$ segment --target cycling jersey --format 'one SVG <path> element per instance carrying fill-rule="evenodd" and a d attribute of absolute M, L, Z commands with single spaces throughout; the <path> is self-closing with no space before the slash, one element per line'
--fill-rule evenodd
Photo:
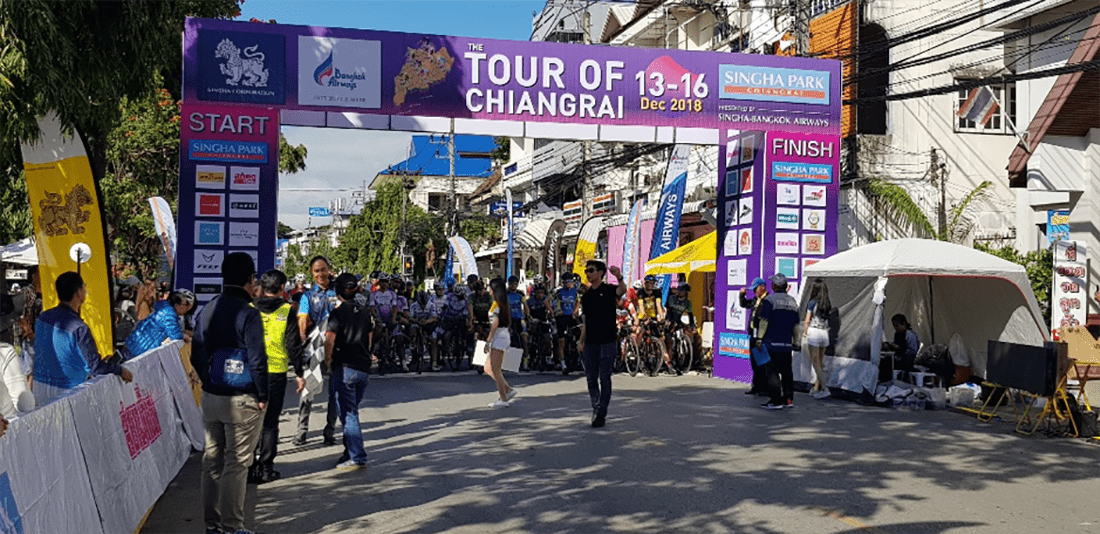
<path fill-rule="evenodd" d="M 636 291 L 635 311 L 639 319 L 658 318 L 658 310 L 657 306 L 661 298 L 661 294 L 659 290 L 655 290 L 648 292 L 644 289 Z"/>
<path fill-rule="evenodd" d="M 461 318 L 468 314 L 468 309 L 465 299 L 460 299 L 453 293 L 448 293 L 445 298 L 441 316 L 445 321 L 449 321 Z"/>
<path fill-rule="evenodd" d="M 509 291 L 507 295 L 509 300 L 511 314 L 511 318 L 517 320 L 522 320 L 524 317 L 523 305 L 526 299 L 520 291 Z"/>
<path fill-rule="evenodd" d="M 572 316 L 576 305 L 578 294 L 576 287 L 570 289 L 562 287 L 557 290 L 554 301 L 555 309 L 557 315 L 563 315 Z"/>
<path fill-rule="evenodd" d="M 680 324 L 682 315 L 692 313 L 692 304 L 689 298 L 682 298 L 674 294 L 669 296 L 666 307 L 666 316 L 669 321 L 676 324 Z"/>
<path fill-rule="evenodd" d="M 547 321 L 550 311 L 546 305 L 544 299 L 532 298 L 528 303 L 529 312 L 532 317 L 541 321 Z"/>
<path fill-rule="evenodd" d="M 430 301 L 422 305 L 418 301 L 414 301 L 410 307 L 410 317 L 414 320 L 420 322 L 425 322 L 438 317 L 438 313 L 436 309 Z"/>
<path fill-rule="evenodd" d="M 493 302 L 492 296 L 487 290 L 482 296 L 475 293 L 469 297 L 472 304 L 475 321 L 485 323 L 489 322 L 489 312 Z"/>
<path fill-rule="evenodd" d="M 389 290 L 379 290 L 371 295 L 370 302 L 371 307 L 375 309 L 380 320 L 387 323 L 392 323 L 398 309 L 399 304 L 397 295 L 393 292 Z"/>

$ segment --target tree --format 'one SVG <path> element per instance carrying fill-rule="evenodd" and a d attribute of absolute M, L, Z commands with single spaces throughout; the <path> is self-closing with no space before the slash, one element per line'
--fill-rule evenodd
<path fill-rule="evenodd" d="M 361 213 L 353 216 L 339 246 L 334 254 L 334 261 L 354 272 L 367 273 L 377 270 L 388 272 L 400 272 L 401 260 L 398 253 L 401 241 L 405 240 L 405 253 L 416 257 L 415 275 L 422 278 L 426 271 L 424 256 L 430 242 L 438 250 L 445 250 L 444 221 L 441 217 L 429 213 L 410 203 L 406 203 L 405 224 L 401 218 L 402 198 L 406 193 L 397 179 L 384 181 L 378 188 L 375 199 L 365 205 Z"/>
<path fill-rule="evenodd" d="M 974 201 L 984 199 L 993 185 L 991 181 L 984 181 L 972 190 L 959 202 L 952 207 L 947 217 L 947 226 L 945 231 L 939 232 L 925 213 L 904 187 L 873 176 L 864 183 L 863 190 L 879 213 L 901 228 L 921 237 L 929 237 L 940 240 L 958 243 L 965 241 L 973 228 L 974 220 L 967 215 L 967 210 Z"/>
<path fill-rule="evenodd" d="M 1050 324 L 1053 275 L 1053 250 L 1049 248 L 1022 253 L 1011 246 L 1006 246 L 995 248 L 975 242 L 974 248 L 1025 267 L 1031 286 L 1044 317 L 1045 324 Z"/>
<path fill-rule="evenodd" d="M 476 213 L 478 214 L 467 215 L 461 220 L 459 234 L 474 246 L 483 240 L 494 242 L 501 238 L 501 229 L 499 219 L 488 215 L 484 213 Z"/>
<path fill-rule="evenodd" d="M 284 135 L 280 131 L 279 144 L 279 169 L 280 173 L 288 173 L 292 174 L 306 169 L 306 160 L 308 153 L 307 148 L 303 145 L 292 145 L 288 143 Z"/>
<path fill-rule="evenodd" d="M 293 228 L 292 228 L 278 220 L 277 227 L 277 237 L 280 239 L 287 239 L 290 233 L 293 232 Z"/>
<path fill-rule="evenodd" d="M 17 143 L 36 139 L 39 133 L 35 117 L 55 110 L 65 129 L 76 128 L 84 138 L 94 178 L 99 181 L 106 174 L 108 133 L 121 122 L 118 110 L 125 99 L 140 99 L 159 87 L 162 79 L 178 80 L 182 54 L 179 37 L 186 16 L 228 18 L 241 14 L 237 0 L 168 0 L 155 2 L 92 0 L 65 2 L 45 0 L 0 0 L 0 139 L 5 143 Z"/>
<path fill-rule="evenodd" d="M 22 168 L 21 159 L 18 155 L 18 146 L 14 144 L 0 144 L 0 245 L 8 244 L 32 235 L 33 226 L 25 179 Z"/>

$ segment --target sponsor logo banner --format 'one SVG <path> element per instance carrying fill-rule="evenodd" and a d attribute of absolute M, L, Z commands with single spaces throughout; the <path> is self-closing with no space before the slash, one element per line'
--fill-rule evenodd
<path fill-rule="evenodd" d="M 800 227 L 800 214 L 798 208 L 786 208 L 778 207 L 776 210 L 776 229 L 798 230 Z"/>
<path fill-rule="evenodd" d="M 238 247 L 259 247 L 259 223 L 235 222 L 231 221 L 229 224 L 229 246 Z"/>
<path fill-rule="evenodd" d="M 736 259 L 728 261 L 727 270 L 727 285 L 731 287 L 742 287 L 747 285 L 747 259 Z"/>
<path fill-rule="evenodd" d="M 719 337 L 719 355 L 729 357 L 734 357 L 748 359 L 750 352 L 750 340 L 748 335 L 738 333 L 722 332 Z"/>
<path fill-rule="evenodd" d="M 259 195 L 253 194 L 229 194 L 229 214 L 230 218 L 250 218 L 254 219 L 259 217 L 258 207 L 259 203 Z"/>
<path fill-rule="evenodd" d="M 260 163 L 266 163 L 268 159 L 268 143 L 220 140 L 189 140 L 189 159 L 197 161 L 239 162 Z"/>
<path fill-rule="evenodd" d="M 732 227 L 737 226 L 739 218 L 738 211 L 738 200 L 730 200 L 726 202 L 725 218 L 726 216 L 726 227 Z"/>
<path fill-rule="evenodd" d="M 230 169 L 230 189 L 235 190 L 259 190 L 259 183 L 260 169 L 257 167 L 246 167 L 232 166 Z"/>
<path fill-rule="evenodd" d="M 738 255 L 748 255 L 752 254 L 752 249 L 753 245 L 752 240 L 752 233 L 751 229 L 742 229 L 738 231 Z"/>
<path fill-rule="evenodd" d="M 737 243 L 739 231 L 735 228 L 730 228 L 726 234 L 723 245 L 722 252 L 723 256 L 737 256 Z"/>
<path fill-rule="evenodd" d="M 342 107 L 366 109 L 377 109 L 381 107 L 382 91 L 382 50 L 381 41 L 363 40 L 307 36 L 298 36 L 298 101 L 299 105 Z"/>
<path fill-rule="evenodd" d="M 783 274 L 785 276 L 789 279 L 794 279 L 798 277 L 798 258 L 790 257 L 777 257 L 775 261 L 775 272 Z"/>
<path fill-rule="evenodd" d="M 802 253 L 808 255 L 825 255 L 825 234 L 802 234 Z"/>
<path fill-rule="evenodd" d="M 224 166 L 196 165 L 196 188 L 205 189 L 224 189 L 226 181 L 226 171 Z"/>
<path fill-rule="evenodd" d="M 221 265 L 224 259 L 224 251 L 213 249 L 194 249 L 194 272 L 198 274 L 220 274 Z"/>
<path fill-rule="evenodd" d="M 783 232 L 781 233 L 777 232 L 775 235 L 775 252 L 779 254 L 797 254 L 799 251 L 799 234 Z"/>
<path fill-rule="evenodd" d="M 829 183 L 833 180 L 832 172 L 833 170 L 831 165 L 822 164 L 800 163 L 773 162 L 772 167 L 772 175 L 774 180 L 778 181 L 801 182 Z"/>
<path fill-rule="evenodd" d="M 221 293 L 222 289 L 222 279 L 219 277 L 196 277 L 194 280 L 194 292 L 198 300 L 203 301 L 209 301 L 215 296 Z"/>
<path fill-rule="evenodd" d="M 822 185 L 804 185 L 802 193 L 802 204 L 807 206 L 820 207 L 826 207 L 827 203 L 827 193 L 826 186 Z"/>
<path fill-rule="evenodd" d="M 803 209 L 802 214 L 803 218 L 802 223 L 802 229 L 812 231 L 825 231 L 825 223 L 826 213 L 824 209 Z"/>
<path fill-rule="evenodd" d="M 752 197 L 744 197 L 739 200 L 738 217 L 738 221 L 740 225 L 745 225 L 753 223 L 754 202 Z"/>
<path fill-rule="evenodd" d="M 725 181 L 726 197 L 732 197 L 738 195 L 740 192 L 740 183 L 739 172 L 736 170 L 730 170 L 725 175 Z"/>
<path fill-rule="evenodd" d="M 211 101 L 271 104 L 283 104 L 285 100 L 285 36 L 276 34 L 232 31 L 199 30 L 197 48 L 197 96 L 199 100 Z"/>
<path fill-rule="evenodd" d="M 798 206 L 801 202 L 800 196 L 801 194 L 801 190 L 799 185 L 791 184 L 777 184 L 777 204 L 782 205 L 793 205 Z"/>
<path fill-rule="evenodd" d="M 195 226 L 195 245 L 216 245 L 220 246 L 224 244 L 224 239 L 223 232 L 225 222 L 201 221 L 196 221 Z"/>
<path fill-rule="evenodd" d="M 827 71 L 797 70 L 793 69 L 724 64 L 719 66 L 719 86 L 721 99 L 731 99 L 823 105 L 828 105 L 830 101 L 830 83 L 831 73 Z"/>
<path fill-rule="evenodd" d="M 219 193 L 196 193 L 196 211 L 195 215 L 199 217 L 223 217 L 225 213 L 224 206 L 224 195 Z"/>

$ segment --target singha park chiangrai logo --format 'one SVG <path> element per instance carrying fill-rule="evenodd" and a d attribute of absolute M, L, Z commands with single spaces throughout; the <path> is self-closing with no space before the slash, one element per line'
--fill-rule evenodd
<path fill-rule="evenodd" d="M 200 100 L 271 104 L 283 104 L 285 100 L 285 38 L 281 35 L 239 32 L 199 30 L 197 61 L 199 83 L 197 96 Z"/>

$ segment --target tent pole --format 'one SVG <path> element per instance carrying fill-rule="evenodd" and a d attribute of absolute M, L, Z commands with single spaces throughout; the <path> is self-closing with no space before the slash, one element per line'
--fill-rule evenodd
<path fill-rule="evenodd" d="M 930 337 L 931 337 L 929 345 L 935 345 L 934 312 L 934 302 L 933 281 L 933 277 L 928 277 L 929 297 L 929 321 Z"/>

